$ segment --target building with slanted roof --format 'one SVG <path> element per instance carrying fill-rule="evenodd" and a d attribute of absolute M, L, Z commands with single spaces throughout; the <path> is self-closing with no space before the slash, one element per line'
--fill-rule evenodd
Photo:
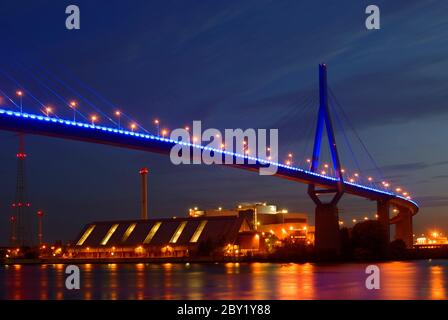
<path fill-rule="evenodd" d="M 219 216 L 215 217 L 195 217 L 120 221 L 94 222 L 85 226 L 68 251 L 68 258 L 90 258 L 94 259 L 111 258 L 138 258 L 183 257 L 197 254 L 202 250 L 214 250 L 220 252 L 224 255 L 235 254 L 239 255 L 258 250 L 260 246 L 259 236 L 253 229 L 244 217 L 232 216 Z"/>

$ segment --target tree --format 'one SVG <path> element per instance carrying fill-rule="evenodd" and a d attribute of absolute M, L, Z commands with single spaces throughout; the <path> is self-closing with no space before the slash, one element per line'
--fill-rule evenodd
<path fill-rule="evenodd" d="M 372 259 L 382 259 L 386 258 L 388 254 L 389 242 L 384 235 L 385 235 L 386 231 L 382 225 L 379 221 L 369 220 L 357 224 L 353 227 L 352 234 L 352 243 L 354 250 L 355 258 L 371 260 Z"/>
<path fill-rule="evenodd" d="M 390 243 L 390 249 L 392 258 L 397 259 L 402 259 L 407 258 L 408 253 L 405 242 L 401 239 L 396 239 Z"/>
<path fill-rule="evenodd" d="M 348 260 L 352 258 L 353 254 L 353 247 L 348 228 L 344 227 L 340 229 L 340 239 L 341 247 L 340 245 L 341 251 L 341 256 L 344 260 Z"/>

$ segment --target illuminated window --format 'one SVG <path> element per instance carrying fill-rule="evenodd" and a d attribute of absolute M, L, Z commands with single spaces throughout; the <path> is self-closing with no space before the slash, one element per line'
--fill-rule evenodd
<path fill-rule="evenodd" d="M 207 220 L 203 220 L 205 221 L 201 221 L 193 235 L 191 239 L 190 238 L 190 242 L 194 243 L 198 241 L 201 234 L 202 234 L 203 228 L 204 230 L 206 223 L 207 225 Z"/>
<path fill-rule="evenodd" d="M 156 222 L 152 227 L 149 232 L 144 241 L 142 242 L 145 244 L 146 244 L 150 243 L 157 231 L 160 227 L 162 223 L 163 222 Z"/>
<path fill-rule="evenodd" d="M 108 231 L 106 235 L 101 242 L 101 245 L 106 245 L 109 240 L 118 227 L 119 226 L 118 224 L 114 224 Z"/>
<path fill-rule="evenodd" d="M 123 242 L 124 242 L 128 239 L 130 235 L 133 231 L 136 226 L 136 223 L 133 223 L 129 225 L 124 234 L 121 240 Z"/>
<path fill-rule="evenodd" d="M 176 230 L 170 241 L 170 243 L 176 243 L 178 239 L 183 231 L 187 223 L 187 221 L 185 221 L 181 223 L 180 224 Z"/>
<path fill-rule="evenodd" d="M 84 233 L 77 243 L 77 246 L 81 246 L 87 239 L 94 229 L 95 227 L 95 225 L 92 225 L 88 227 L 88 228 Z"/>

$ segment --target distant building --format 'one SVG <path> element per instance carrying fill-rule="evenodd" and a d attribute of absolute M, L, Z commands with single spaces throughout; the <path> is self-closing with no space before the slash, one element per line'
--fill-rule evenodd
<path fill-rule="evenodd" d="M 117 258 L 147 258 L 184 257 L 198 255 L 208 255 L 237 256 L 268 252 L 277 246 L 281 246 L 285 240 L 292 242 L 298 242 L 310 245 L 314 243 L 314 228 L 308 225 L 307 215 L 302 213 L 290 213 L 286 210 L 277 210 L 277 206 L 264 203 L 244 203 L 231 210 L 221 208 L 209 210 L 201 210 L 197 208 L 190 209 L 187 217 L 158 219 L 94 222 L 85 226 L 68 251 L 67 258 L 89 258 L 94 259 Z"/>
<path fill-rule="evenodd" d="M 420 248 L 433 248 L 441 246 L 447 246 L 448 244 L 448 238 L 445 236 L 440 232 L 433 232 L 426 236 L 422 235 L 422 237 L 418 237 L 415 242 L 414 246 Z"/>
<path fill-rule="evenodd" d="M 200 217 L 231 216 L 242 217 L 246 218 L 251 228 L 263 234 L 269 233 L 276 236 L 280 240 L 284 240 L 288 238 L 298 241 L 303 241 L 309 244 L 314 244 L 314 227 L 308 225 L 308 216 L 303 213 L 288 212 L 288 210 L 278 210 L 276 205 L 256 202 L 257 203 L 242 203 L 233 209 L 226 209 L 222 208 L 202 210 L 198 208 L 193 208 L 189 210 L 189 217 Z"/>

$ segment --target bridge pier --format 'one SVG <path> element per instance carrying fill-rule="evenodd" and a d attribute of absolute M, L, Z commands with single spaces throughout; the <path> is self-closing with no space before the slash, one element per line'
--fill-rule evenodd
<path fill-rule="evenodd" d="M 340 243 L 339 226 L 338 209 L 336 205 L 329 203 L 327 204 L 317 204 L 315 211 L 315 248 L 317 252 L 322 253 L 336 254 L 336 255 L 340 253 Z"/>
<path fill-rule="evenodd" d="M 389 201 L 385 200 L 378 200 L 377 203 L 377 209 L 378 221 L 380 224 L 384 232 L 383 235 L 383 243 L 387 245 L 385 246 L 387 247 L 383 248 L 383 252 L 386 256 L 389 252 L 390 234 L 390 205 Z"/>
<path fill-rule="evenodd" d="M 406 245 L 407 248 L 411 248 L 413 245 L 413 231 L 412 214 L 409 210 L 402 208 L 400 208 L 399 218 L 395 226 L 395 239 L 400 239 L 404 241 Z"/>

